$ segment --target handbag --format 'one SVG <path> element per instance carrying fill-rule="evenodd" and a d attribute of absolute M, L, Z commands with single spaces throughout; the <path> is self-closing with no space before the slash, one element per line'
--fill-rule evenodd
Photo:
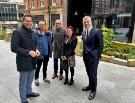
<path fill-rule="evenodd" d="M 61 63 L 60 63 L 63 70 L 67 70 L 68 68 L 68 60 L 61 60 Z"/>

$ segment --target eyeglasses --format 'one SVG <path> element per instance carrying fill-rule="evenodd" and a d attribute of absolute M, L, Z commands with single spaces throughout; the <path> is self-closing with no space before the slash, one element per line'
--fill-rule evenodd
<path fill-rule="evenodd" d="M 60 23 L 54 23 L 57 24 L 62 24 Z"/>

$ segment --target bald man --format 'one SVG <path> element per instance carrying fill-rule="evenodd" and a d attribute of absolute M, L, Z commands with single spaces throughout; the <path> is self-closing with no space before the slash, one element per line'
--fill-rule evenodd
<path fill-rule="evenodd" d="M 55 28 L 53 30 L 53 50 L 54 64 L 54 73 L 52 77 L 52 79 L 54 79 L 59 76 L 57 74 L 58 72 L 58 60 L 62 60 L 60 59 L 62 55 L 62 50 L 64 42 L 65 33 L 66 33 L 65 29 L 62 27 L 62 23 L 60 19 L 57 19 L 55 22 Z M 59 75 L 60 73 L 59 80 L 61 80 L 63 79 L 63 70 L 60 64 L 60 70 Z"/>

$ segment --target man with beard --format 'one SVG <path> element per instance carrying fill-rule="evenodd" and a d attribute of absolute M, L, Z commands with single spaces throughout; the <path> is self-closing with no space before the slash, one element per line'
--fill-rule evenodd
<path fill-rule="evenodd" d="M 53 50 L 54 64 L 54 73 L 52 77 L 52 79 L 54 79 L 59 76 L 57 74 L 58 72 L 58 60 L 61 58 L 62 54 L 62 50 L 64 42 L 65 33 L 66 33 L 65 29 L 62 27 L 62 23 L 60 19 L 57 19 L 55 22 L 55 28 L 53 30 Z M 63 78 L 63 70 L 60 64 L 60 73 L 59 80 L 62 80 Z"/>

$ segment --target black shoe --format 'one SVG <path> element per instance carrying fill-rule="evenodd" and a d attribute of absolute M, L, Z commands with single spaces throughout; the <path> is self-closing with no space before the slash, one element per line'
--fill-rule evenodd
<path fill-rule="evenodd" d="M 39 86 L 39 82 L 37 78 L 35 81 L 35 86 Z"/>
<path fill-rule="evenodd" d="M 95 98 L 96 94 L 96 92 L 90 92 L 90 95 L 88 97 L 89 100 L 93 100 Z"/>
<path fill-rule="evenodd" d="M 74 84 L 74 80 L 71 79 L 68 83 L 69 87 L 70 86 Z"/>
<path fill-rule="evenodd" d="M 54 79 L 59 76 L 57 74 L 53 74 L 52 79 Z"/>
<path fill-rule="evenodd" d="M 82 90 L 83 91 L 89 91 L 90 89 L 90 87 L 88 85 L 87 87 L 83 87 Z"/>
<path fill-rule="evenodd" d="M 23 102 L 21 103 L 30 103 L 27 101 Z"/>
<path fill-rule="evenodd" d="M 44 80 L 43 78 L 43 81 L 49 83 L 50 85 L 50 80 L 49 80 L 45 78 Z"/>
<path fill-rule="evenodd" d="M 32 92 L 32 94 L 26 95 L 27 98 L 32 97 L 38 97 L 39 95 L 39 93 Z"/>
<path fill-rule="evenodd" d="M 65 78 L 64 85 L 68 84 L 68 79 L 66 79 Z"/>

